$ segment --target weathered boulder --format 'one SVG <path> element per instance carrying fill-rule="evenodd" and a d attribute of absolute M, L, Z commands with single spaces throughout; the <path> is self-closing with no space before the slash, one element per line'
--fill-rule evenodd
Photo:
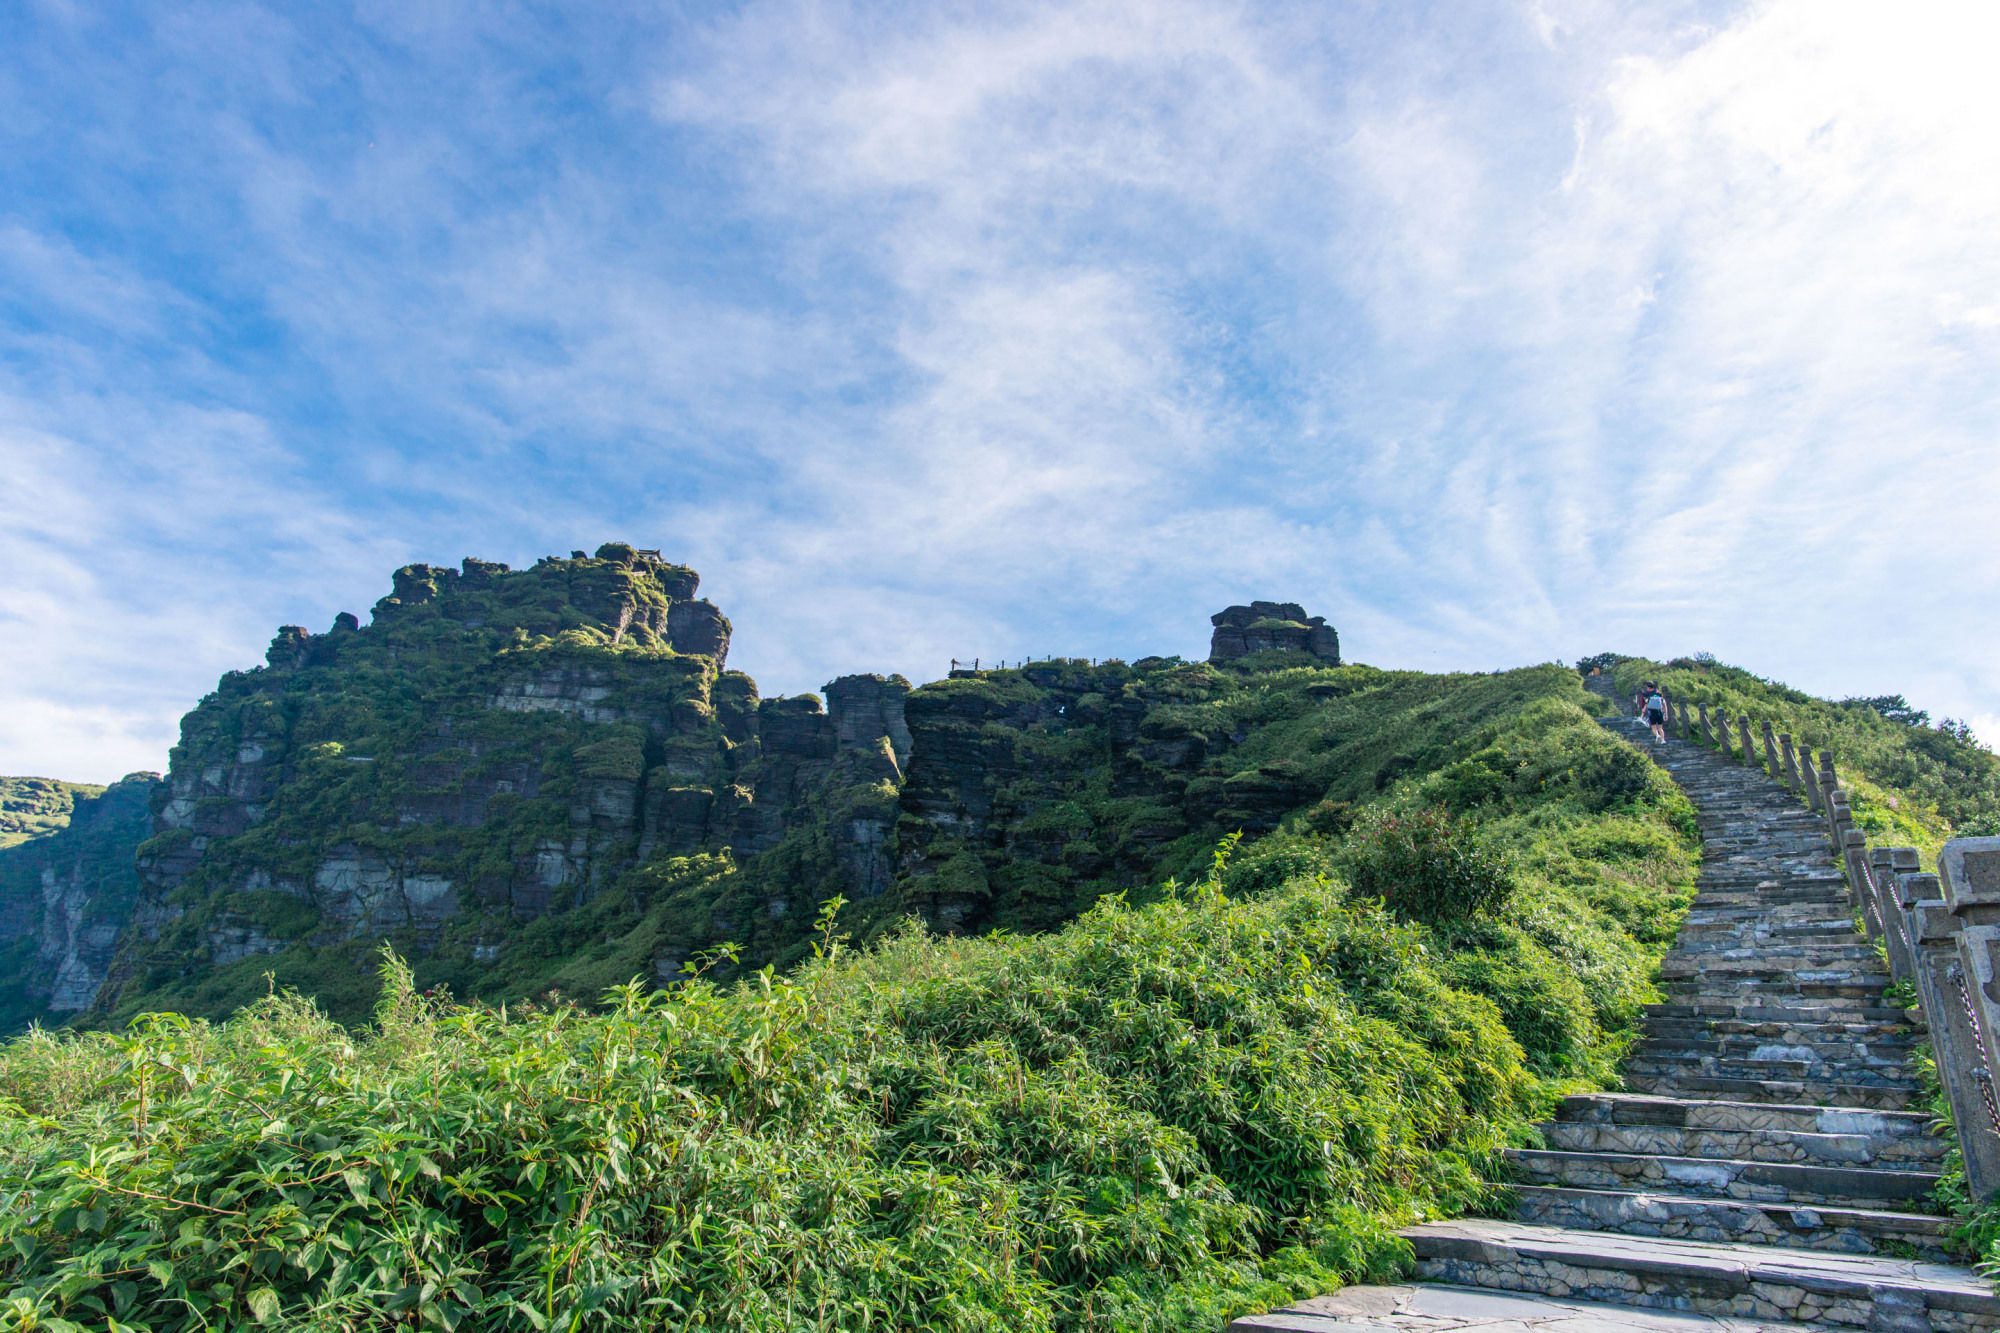
<path fill-rule="evenodd" d="M 1340 665 L 1338 633 L 1320 617 L 1308 617 L 1300 604 L 1257 601 L 1250 604 L 1232 606 L 1210 617 L 1213 628 L 1209 661 L 1226 663 L 1264 650 L 1291 649 L 1305 652 L 1330 665 Z"/>

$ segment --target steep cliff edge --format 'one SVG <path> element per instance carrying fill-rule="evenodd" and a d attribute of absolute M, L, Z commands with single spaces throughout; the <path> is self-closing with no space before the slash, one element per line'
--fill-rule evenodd
<path fill-rule="evenodd" d="M 696 598 L 697 574 L 629 546 L 614 544 L 518 570 L 468 557 L 458 569 L 417 564 L 400 570 L 366 627 L 344 613 L 325 634 L 283 626 L 259 669 L 231 674 L 186 718 L 155 808 L 156 834 L 136 856 L 142 891 L 94 1014 L 112 1020 L 151 1007 L 222 1013 L 264 989 L 264 972 L 350 1013 L 374 990 L 367 954 L 386 937 L 417 959 L 421 975 L 474 994 L 531 994 L 569 978 L 579 954 L 630 935 L 668 882 L 736 879 L 726 852 L 752 863 L 784 844 L 796 812 L 844 776 L 872 787 L 877 756 L 901 731 L 899 681 L 852 681 L 840 697 L 868 701 L 867 716 L 831 717 L 814 697 L 762 700 L 749 677 L 724 669 L 731 626 L 714 605 Z M 828 849 L 835 865 L 868 862 L 836 829 Z M 793 894 L 767 893 L 759 909 L 768 920 L 788 914 Z M 678 966 L 673 940 L 658 941 L 658 967 Z"/>
<path fill-rule="evenodd" d="M 114 949 L 139 891 L 133 852 L 151 833 L 150 797 L 160 781 L 154 773 L 136 773 L 105 789 L 42 779 L 0 779 L 15 812 L 30 804 L 36 835 L 0 849 L 0 1033 L 13 1031 L 33 1021 L 54 1022 L 91 1005 L 112 960 Z"/>
<path fill-rule="evenodd" d="M 1483 721 L 1535 698 L 1573 693 L 1575 674 L 1550 665 L 1502 673 L 1438 675 L 1329 664 L 1305 647 L 1261 648 L 1253 664 L 1151 658 L 1128 664 L 1044 663 L 1017 670 L 969 673 L 913 691 L 906 708 L 913 745 L 898 827 L 899 872 L 890 909 L 920 912 L 937 928 L 958 931 L 1045 929 L 1076 915 L 1105 893 L 1147 888 L 1170 876 L 1190 879 L 1204 867 L 1218 839 L 1235 832 L 1254 839 L 1284 826 L 1325 833 L 1343 829 L 1354 807 L 1411 773 L 1430 771 L 1470 748 Z"/>
<path fill-rule="evenodd" d="M 48 778 L 0 776 L 0 851 L 58 832 L 68 825 L 74 805 L 79 798 L 95 797 L 105 789 L 101 786 L 67 782 Z"/>
<path fill-rule="evenodd" d="M 373 953 L 385 939 L 412 960 L 419 982 L 494 1001 L 556 990 L 589 998 L 635 975 L 665 985 L 692 959 L 725 947 L 744 964 L 790 964 L 806 954 L 819 904 L 848 899 L 843 927 L 869 934 L 913 913 L 943 932 L 1051 929 L 1103 896 L 1195 870 L 1222 836 L 1328 824 L 1411 766 L 1408 747 L 1437 744 L 1407 713 L 1447 693 L 1486 690 L 1488 677 L 1428 677 L 1339 664 L 1334 631 L 1293 603 L 1256 603 L 1215 616 L 1219 661 L 1048 662 L 1014 670 L 965 672 L 913 691 L 900 676 L 844 676 L 818 695 L 764 699 L 749 676 L 725 667 L 732 628 L 688 568 L 618 543 L 518 570 L 482 560 L 401 568 L 367 624 L 343 612 L 324 633 L 282 626 L 258 669 L 230 673 L 184 720 L 166 778 L 151 795 L 152 833 L 98 894 L 80 879 L 59 894 L 76 926 L 58 950 L 68 962 L 49 1011 L 115 1024 L 149 1008 L 222 1016 L 275 984 L 309 993 L 343 1019 L 364 1014 L 375 992 Z M 40 966 L 22 952 L 7 975 L 24 978 Z M 1522 684 L 1491 687 L 1517 701 Z"/>

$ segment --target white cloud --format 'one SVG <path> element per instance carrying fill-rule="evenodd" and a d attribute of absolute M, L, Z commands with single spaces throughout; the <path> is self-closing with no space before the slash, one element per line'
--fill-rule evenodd
<path fill-rule="evenodd" d="M 953 653 L 1200 651 L 1209 610 L 1251 595 L 1293 596 L 1330 615 L 1363 660 L 1485 667 L 1596 650 L 1713 652 L 1829 694 L 1903 692 L 1935 713 L 1972 713 L 1998 691 L 1989 553 L 2000 297 L 2000 94 L 1981 66 L 1996 20 L 1980 7 L 1781 0 L 1741 7 L 1541 3 L 1384 11 L 1118 2 L 911 9 L 773 0 L 623 51 L 609 30 L 551 28 L 552 52 L 478 6 L 378 7 L 365 38 L 243 8 L 168 25 L 176 77 L 192 80 L 173 133 L 201 184 L 165 235 L 221 238 L 191 275 L 110 257 L 116 246 L 17 221 L 0 225 L 0 271 L 37 311 L 13 330 L 0 455 L 20 481 L 0 504 L 0 556 L 25 572 L 0 612 L 45 650 L 48 666 L 0 665 L 0 691 L 41 711 L 0 738 L 0 770 L 84 755 L 136 754 L 226 665 L 248 664 L 276 621 L 365 608 L 395 564 L 470 552 L 516 560 L 627 535 L 692 559 L 738 627 L 736 660 L 777 691 L 863 668 L 933 676 Z M 279 353 L 216 347 L 245 321 L 267 321 Z M 103 171 L 138 176 L 156 145 L 123 144 Z M 548 75 L 563 60 L 587 71 L 559 94 Z"/>

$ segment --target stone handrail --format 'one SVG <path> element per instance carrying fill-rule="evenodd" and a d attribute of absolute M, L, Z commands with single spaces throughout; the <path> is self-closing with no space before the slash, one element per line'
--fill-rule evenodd
<path fill-rule="evenodd" d="M 1913 984 L 1928 1031 L 1937 1069 L 1959 1137 L 1971 1198 L 1981 1202 L 2000 1192 L 2000 837 L 1956 838 L 1944 844 L 1935 873 L 1922 873 L 1914 847 L 1869 847 L 1864 833 L 1853 826 L 1849 794 L 1840 785 L 1831 750 L 1814 751 L 1764 722 L 1703 705 L 1668 700 L 1667 731 L 1767 773 L 1796 794 L 1822 821 L 1841 862 L 1849 897 L 1871 940 L 1881 943 L 1895 979 Z"/>

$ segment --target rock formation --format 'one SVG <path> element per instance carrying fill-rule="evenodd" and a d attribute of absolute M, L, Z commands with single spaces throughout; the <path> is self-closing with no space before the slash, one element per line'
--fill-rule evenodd
<path fill-rule="evenodd" d="M 107 1019 L 144 1007 L 224 1008 L 265 970 L 312 988 L 328 969 L 368 968 L 367 953 L 385 937 L 418 961 L 419 971 L 474 993 L 522 991 L 561 971 L 560 954 L 537 961 L 523 935 L 536 920 L 582 916 L 598 899 L 629 901 L 683 953 L 729 938 L 771 956 L 793 943 L 821 898 L 879 896 L 890 884 L 897 793 L 910 746 L 901 677 L 846 676 L 817 696 L 763 699 L 749 676 L 724 669 L 731 625 L 715 606 L 697 598 L 697 574 L 626 545 L 517 569 L 469 558 L 456 568 L 417 564 L 401 568 L 366 626 L 344 614 L 323 634 L 282 626 L 259 670 L 233 673 L 186 719 L 155 809 L 155 835 L 136 856 L 142 891 L 123 945 L 95 1007 Z M 733 872 L 704 880 L 714 901 L 654 903 L 659 877 L 628 885 L 632 872 L 693 856 Z"/>
<path fill-rule="evenodd" d="M 1232 606 L 1210 618 L 1213 629 L 1209 661 L 1226 663 L 1255 653 L 1281 649 L 1299 650 L 1329 665 L 1340 665 L 1338 633 L 1320 617 L 1308 617 L 1300 604 L 1257 601 L 1250 604 Z"/>
<path fill-rule="evenodd" d="M 135 773 L 106 789 L 73 788 L 65 794 L 65 818 L 36 837 L 0 849 L 0 1034 L 34 1021 L 54 1021 L 90 1005 L 110 966 L 115 946 L 130 916 L 139 886 L 133 864 L 134 850 L 151 832 L 150 798 L 160 779 L 153 773 Z M 46 780 L 9 780 L 10 786 L 38 783 Z"/>
<path fill-rule="evenodd" d="M 1255 674 L 1162 658 L 965 673 L 914 691 L 901 676 L 846 675 L 817 695 L 763 698 L 751 677 L 725 668 L 731 626 L 688 569 L 617 542 L 517 570 L 483 560 L 404 566 L 366 624 L 343 612 L 324 633 L 281 626 L 260 668 L 229 674 L 185 719 L 164 783 L 150 784 L 151 834 L 94 895 L 75 875 L 0 902 L 0 935 L 34 943 L 0 978 L 43 969 L 49 982 L 15 1007 L 113 1022 L 150 1007 L 220 1015 L 262 992 L 267 971 L 350 1019 L 365 1011 L 375 949 L 386 939 L 411 959 L 421 982 L 499 999 L 560 986 L 590 994 L 637 974 L 668 982 L 687 958 L 731 941 L 748 961 L 788 962 L 806 950 L 816 907 L 836 895 L 853 903 L 864 933 L 916 911 L 941 930 L 1038 929 L 1060 924 L 1106 892 L 1156 882 L 1234 831 L 1259 835 L 1326 792 L 1290 760 L 1255 750 L 1261 720 L 1228 721 L 1224 701 L 1255 690 Z M 1287 647 L 1336 663 L 1334 631 L 1293 604 L 1255 603 L 1216 616 L 1216 662 Z M 1287 678 L 1286 717 L 1354 686 Z"/>

